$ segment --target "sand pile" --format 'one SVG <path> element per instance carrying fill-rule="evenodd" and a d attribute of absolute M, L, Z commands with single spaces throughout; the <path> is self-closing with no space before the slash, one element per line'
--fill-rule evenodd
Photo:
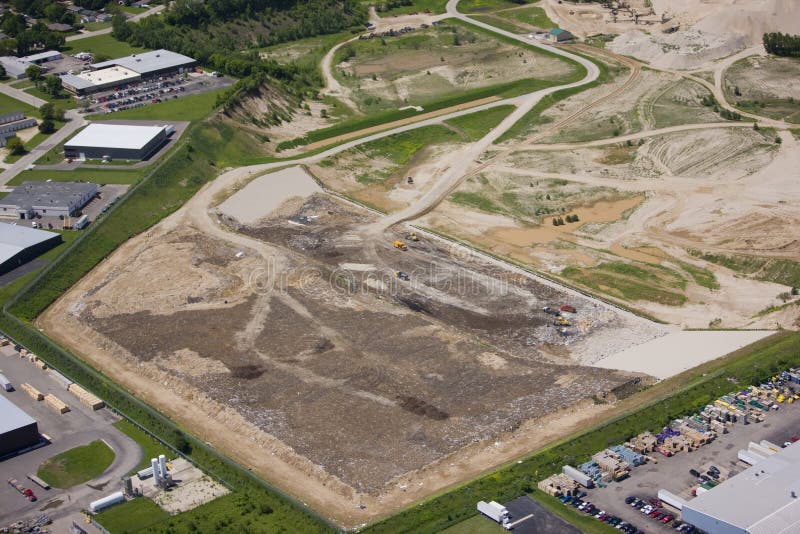
<path fill-rule="evenodd" d="M 748 46 L 748 39 L 743 35 L 705 32 L 697 29 L 681 30 L 672 34 L 654 33 L 650 35 L 638 30 L 627 32 L 619 36 L 606 46 L 616 53 L 635 57 L 648 62 L 657 67 L 679 69 L 695 69 L 710 61 L 732 55 Z"/>
<path fill-rule="evenodd" d="M 793 0 L 654 0 L 653 4 L 657 13 L 664 13 L 683 26 L 692 25 L 701 31 L 713 33 L 737 34 L 746 36 L 750 45 L 758 44 L 761 40 L 763 33 L 777 31 L 800 34 L 800 2 Z"/>

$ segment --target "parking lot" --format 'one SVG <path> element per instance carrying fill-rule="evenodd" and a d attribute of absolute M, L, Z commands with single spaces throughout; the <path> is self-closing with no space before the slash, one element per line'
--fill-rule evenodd
<path fill-rule="evenodd" d="M 142 451 L 136 443 L 111 425 L 119 419 L 107 409 L 93 411 L 79 402 L 51 372 L 41 370 L 28 360 L 21 358 L 12 346 L 0 347 L 0 370 L 15 386 L 15 391 L 7 392 L 0 390 L 0 394 L 4 395 L 38 422 L 39 432 L 49 438 L 43 446 L 0 461 L 2 480 L 0 487 L 0 528 L 21 519 L 35 517 L 45 511 L 54 521 L 87 507 L 88 503 L 118 489 L 120 478 L 134 468 L 140 462 Z M 87 444 L 101 438 L 114 450 L 116 457 L 107 471 L 96 480 L 67 489 L 56 489 L 44 490 L 27 479 L 26 475 L 36 473 L 41 463 L 53 456 L 75 447 Z M 37 401 L 20 388 L 21 383 L 28 383 L 45 395 L 52 393 L 68 405 L 71 410 L 63 415 L 58 413 L 42 401 Z M 30 502 L 5 482 L 12 477 L 35 492 L 38 498 L 37 502 Z"/>
<path fill-rule="evenodd" d="M 794 435 L 800 433 L 800 404 L 781 404 L 779 411 L 769 411 L 764 422 L 745 425 L 740 422 L 731 427 L 729 433 L 721 435 L 713 442 L 692 452 L 683 452 L 668 458 L 658 453 L 651 453 L 658 463 L 650 462 L 632 470 L 630 477 L 619 482 L 610 483 L 606 488 L 589 489 L 584 501 L 590 501 L 596 508 L 596 513 L 602 510 L 618 517 L 645 533 L 674 532 L 675 521 L 665 525 L 625 503 L 626 498 L 634 496 L 647 501 L 656 497 L 659 489 L 665 489 L 687 501 L 692 498 L 691 489 L 698 485 L 698 479 L 690 474 L 690 468 L 704 474 L 710 465 L 716 466 L 724 474 L 729 470 L 731 476 L 750 466 L 738 461 L 737 452 L 741 449 L 747 449 L 750 441 L 758 442 L 765 440 L 780 445 L 787 441 Z M 658 509 L 680 518 L 680 514 L 669 506 L 662 506 Z"/>
<path fill-rule="evenodd" d="M 176 73 L 142 81 L 124 84 L 114 88 L 83 97 L 90 103 L 85 113 L 109 113 L 142 107 L 152 104 L 227 87 L 234 83 L 233 79 L 223 76 L 216 77 L 202 71 L 178 74 Z"/>

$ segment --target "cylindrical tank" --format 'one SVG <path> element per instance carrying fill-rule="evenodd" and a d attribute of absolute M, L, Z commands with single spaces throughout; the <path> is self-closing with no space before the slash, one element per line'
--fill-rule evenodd
<path fill-rule="evenodd" d="M 161 478 L 165 479 L 167 474 L 166 459 L 165 455 L 161 454 L 158 458 Z"/>
<path fill-rule="evenodd" d="M 125 499 L 123 493 L 119 491 L 105 497 L 92 502 L 89 505 L 89 512 L 96 513 L 104 509 L 116 504 L 123 502 Z"/>
<path fill-rule="evenodd" d="M 151 458 L 151 465 L 153 472 L 154 485 L 159 486 L 161 482 L 161 475 L 157 458 Z"/>

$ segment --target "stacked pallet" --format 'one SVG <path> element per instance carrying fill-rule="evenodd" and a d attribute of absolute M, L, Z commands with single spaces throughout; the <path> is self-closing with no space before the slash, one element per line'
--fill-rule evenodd
<path fill-rule="evenodd" d="M 70 410 L 69 406 L 52 394 L 45 395 L 45 402 L 51 407 L 61 414 L 69 412 Z"/>
<path fill-rule="evenodd" d="M 21 388 L 26 392 L 34 399 L 37 401 L 41 401 L 44 399 L 44 395 L 31 385 L 27 383 L 21 384 Z"/>
<path fill-rule="evenodd" d="M 46 370 L 47 368 L 47 366 L 45 362 L 41 360 L 38 359 L 33 363 L 42 370 Z"/>
<path fill-rule="evenodd" d="M 19 352 L 20 358 L 24 358 L 26 357 L 28 353 L 27 349 L 23 348 L 21 348 Z"/>
<path fill-rule="evenodd" d="M 98 410 L 104 407 L 104 402 L 96 396 L 82 388 L 82 387 L 72 382 L 67 388 L 70 392 L 77 396 L 82 403 L 94 410 Z"/>

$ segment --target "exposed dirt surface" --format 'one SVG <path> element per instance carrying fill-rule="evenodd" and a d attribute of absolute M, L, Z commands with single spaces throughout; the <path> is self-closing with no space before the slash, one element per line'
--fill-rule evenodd
<path fill-rule="evenodd" d="M 434 238 L 411 241 L 397 228 L 377 240 L 359 234 L 376 216 L 323 193 L 292 198 L 255 226 L 241 226 L 226 215 L 223 222 L 264 243 L 275 255 L 266 264 L 246 249 L 200 235 L 188 224 L 157 229 L 126 244 L 43 316 L 41 323 L 58 340 L 79 346 L 87 359 L 236 458 L 345 523 L 387 511 L 478 471 L 522 446 L 520 441 L 502 452 L 472 446 L 512 431 L 529 446 L 543 438 L 526 421 L 542 419 L 593 395 L 602 395 L 639 377 L 635 374 L 583 366 L 570 356 L 572 346 L 589 346 L 595 335 L 612 337 L 633 319 L 575 295 L 568 294 L 476 256 L 465 254 Z M 579 326 L 563 337 L 541 307 L 568 303 L 579 310 L 569 320 Z M 223 421 L 239 435 L 238 445 L 213 431 Z M 469 465 L 457 473 L 441 461 L 458 458 Z M 562 423 L 572 426 L 581 418 L 571 410 Z M 400 251 L 391 244 L 396 238 L 407 242 L 410 250 Z M 658 328 L 645 329 L 641 340 L 658 335 Z M 394 276 L 400 270 L 409 274 L 408 282 Z M 281 484 L 291 473 L 294 483 Z"/>

